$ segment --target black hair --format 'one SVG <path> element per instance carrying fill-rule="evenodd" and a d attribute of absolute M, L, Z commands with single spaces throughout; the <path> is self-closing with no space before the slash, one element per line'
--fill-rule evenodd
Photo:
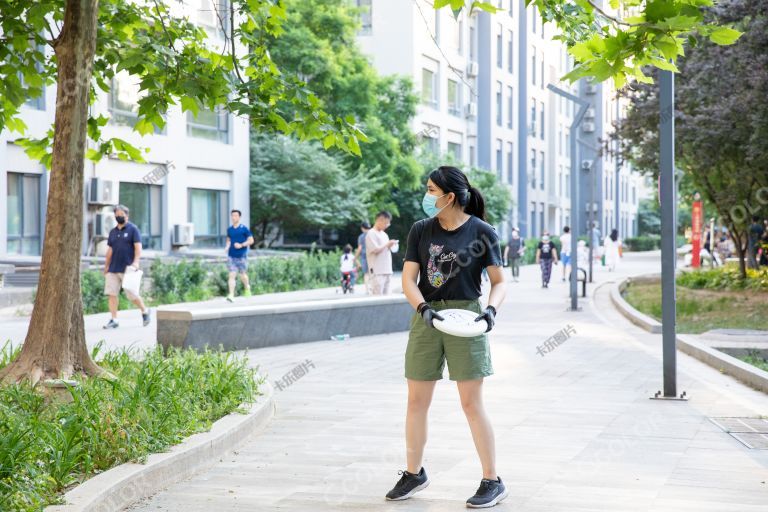
<path fill-rule="evenodd" d="M 753 215 L 752 218 L 753 222 L 757 223 L 758 221 L 759 223 L 760 217 L 757 215 Z"/>
<path fill-rule="evenodd" d="M 471 186 L 465 173 L 456 167 L 448 166 L 441 166 L 431 172 L 428 177 L 431 181 L 445 193 L 454 193 L 456 197 L 456 201 L 463 209 L 465 213 L 475 216 L 485 221 L 485 205 L 484 199 L 479 190 Z"/>
<path fill-rule="evenodd" d="M 378 213 L 377 212 L 376 219 L 377 219 L 381 217 L 384 217 L 390 220 L 392 219 L 392 216 L 390 212 L 383 210 Z"/>
<path fill-rule="evenodd" d="M 612 241 L 616 242 L 618 238 L 618 231 L 617 229 L 613 229 L 610 234 L 610 237 Z"/>
<path fill-rule="evenodd" d="M 121 210 L 127 215 L 131 214 L 130 213 L 129 208 L 124 205 L 120 204 L 118 204 L 113 207 L 113 213 L 115 213 L 119 210 Z"/>
<path fill-rule="evenodd" d="M 241 211 L 237 209 L 232 209 L 230 213 L 236 213 L 234 212 L 238 213 L 239 216 L 242 216 L 242 212 Z"/>
<path fill-rule="evenodd" d="M 360 227 L 364 229 L 369 229 L 371 228 L 371 224 L 366 220 L 361 223 Z"/>
<path fill-rule="evenodd" d="M 569 226 L 565 226 L 563 229 L 564 233 L 568 233 L 570 232 L 570 228 Z"/>
<path fill-rule="evenodd" d="M 346 254 L 348 254 L 352 251 L 352 247 L 350 244 L 346 244 L 343 248 L 343 252 Z"/>

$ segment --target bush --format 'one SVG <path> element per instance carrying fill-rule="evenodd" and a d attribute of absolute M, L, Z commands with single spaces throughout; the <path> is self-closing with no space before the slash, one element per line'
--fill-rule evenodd
<path fill-rule="evenodd" d="M 105 278 L 103 272 L 96 270 L 86 270 L 81 273 L 81 290 L 84 314 L 89 314 L 105 312 L 109 311 L 107 297 L 104 293 Z M 135 307 L 127 298 L 122 291 L 118 297 L 120 310 L 129 309 Z"/>
<path fill-rule="evenodd" d="M 154 260 L 150 269 L 150 275 L 152 279 L 151 304 L 168 304 L 206 300 L 212 296 L 206 264 L 197 258 L 192 260 L 186 259 L 174 262 L 163 262 L 159 259 Z"/>
<path fill-rule="evenodd" d="M 713 269 L 692 271 L 682 273 L 677 277 L 676 281 L 678 285 L 694 289 L 737 290 L 743 290 L 768 291 L 768 268 L 754 269 L 747 269 L 747 278 L 743 280 L 740 276 L 738 267 L 734 266 L 726 266 Z"/>
<path fill-rule="evenodd" d="M 0 510 L 36 511 L 56 502 L 59 493 L 97 473 L 127 461 L 141 461 L 147 454 L 163 451 L 194 433 L 208 429 L 212 422 L 248 403 L 252 403 L 259 392 L 254 370 L 249 368 L 246 360 L 218 351 L 197 352 L 172 350 L 165 357 L 159 348 L 144 354 L 141 361 L 127 351 L 106 353 L 99 363 L 119 378 L 113 381 L 98 378 L 78 379 L 78 385 L 70 390 L 72 402 L 50 401 L 27 384 L 0 387 Z M 11 349 L 7 343 L 0 353 L 0 362 L 7 363 Z"/>
<path fill-rule="evenodd" d="M 258 294 L 318 288 L 337 285 L 339 281 L 339 263 L 341 252 L 337 250 L 329 252 L 314 252 L 288 257 L 264 257 L 254 258 L 249 261 L 248 274 L 252 292 Z M 225 296 L 228 292 L 228 270 L 224 265 L 220 265 L 213 271 L 212 284 L 213 293 Z M 237 284 L 237 289 L 240 293 L 243 287 L 238 277 Z"/>
<path fill-rule="evenodd" d="M 623 241 L 629 251 L 648 251 L 660 249 L 661 238 L 660 235 L 650 234 L 652 235 L 647 235 L 627 238 Z"/>

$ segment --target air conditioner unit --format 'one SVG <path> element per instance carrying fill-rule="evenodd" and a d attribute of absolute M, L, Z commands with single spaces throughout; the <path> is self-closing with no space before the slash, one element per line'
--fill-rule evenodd
<path fill-rule="evenodd" d="M 476 117 L 477 115 L 477 103 L 473 102 L 471 102 L 465 105 L 465 116 L 469 118 L 470 117 Z"/>
<path fill-rule="evenodd" d="M 594 119 L 595 117 L 595 111 L 594 107 L 589 107 L 591 108 L 587 108 L 585 114 L 585 119 Z"/>
<path fill-rule="evenodd" d="M 173 224 L 172 244 L 176 246 L 181 246 L 192 245 L 194 242 L 194 227 L 193 223 Z"/>
<path fill-rule="evenodd" d="M 595 124 L 591 122 L 584 122 L 582 125 L 582 130 L 586 133 L 591 133 L 595 131 Z"/>
<path fill-rule="evenodd" d="M 474 77 L 478 75 L 479 71 L 479 64 L 476 62 L 470 62 L 467 66 L 467 75 L 471 77 Z"/>
<path fill-rule="evenodd" d="M 118 182 L 95 177 L 90 179 L 88 190 L 88 203 L 98 205 L 113 205 L 118 203 Z"/>
<path fill-rule="evenodd" d="M 588 84 L 585 86 L 585 90 L 586 94 L 588 94 L 593 95 L 597 93 L 597 85 L 595 84 Z"/>
<path fill-rule="evenodd" d="M 584 170 L 586 171 L 591 169 L 593 164 L 593 160 L 582 160 L 581 165 L 582 170 Z"/>
<path fill-rule="evenodd" d="M 109 212 L 110 213 L 97 213 L 94 218 L 93 231 L 95 237 L 103 237 L 105 238 L 109 236 L 109 232 L 116 226 L 116 221 L 113 213 Z"/>

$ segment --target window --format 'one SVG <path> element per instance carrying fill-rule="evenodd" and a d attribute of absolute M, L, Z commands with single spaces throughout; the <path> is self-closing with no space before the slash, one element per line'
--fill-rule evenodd
<path fill-rule="evenodd" d="M 514 17 L 514 0 L 510 0 L 509 4 L 509 8 L 508 12 L 510 17 Z"/>
<path fill-rule="evenodd" d="M 496 166 L 497 176 L 500 182 L 504 182 L 503 177 L 504 173 L 503 166 L 503 143 L 501 139 L 497 139 L 496 144 Z"/>
<path fill-rule="evenodd" d="M 513 88 L 510 86 L 507 87 L 508 99 L 508 120 L 507 124 L 508 128 L 513 128 L 513 119 L 514 99 Z"/>
<path fill-rule="evenodd" d="M 39 84 L 31 90 L 27 90 L 27 94 L 36 92 L 35 96 L 28 96 L 28 98 L 24 105 L 37 110 L 46 110 L 45 93 L 45 82 L 40 78 L 38 78 Z M 25 80 L 23 73 L 19 73 L 19 79 L 21 83 L 21 86 L 27 88 L 32 87 L 32 84 Z M 43 70 L 43 66 L 41 62 L 34 63 L 39 77 Z M 44 55 L 46 50 L 46 45 L 38 45 L 36 48 L 38 52 Z"/>
<path fill-rule="evenodd" d="M 357 0 L 357 5 L 360 10 L 360 15 L 361 27 L 359 33 L 361 35 L 367 35 L 372 33 L 372 0 Z"/>
<path fill-rule="evenodd" d="M 212 34 L 223 37 L 230 32 L 229 19 L 230 4 L 229 0 L 198 0 L 199 7 L 197 11 L 197 16 L 198 24 Z"/>
<path fill-rule="evenodd" d="M 470 143 L 469 148 L 469 165 L 475 165 L 476 163 L 476 150 L 474 145 Z"/>
<path fill-rule="evenodd" d="M 502 25 L 499 24 L 497 30 L 498 30 L 496 38 L 496 63 L 498 68 L 503 68 L 503 54 L 502 45 L 503 47 L 502 34 L 503 32 Z"/>
<path fill-rule="evenodd" d="M 7 177 L 7 252 L 11 254 L 40 255 L 41 228 L 40 223 L 40 209 L 41 205 L 40 190 L 40 175 L 8 172 Z"/>
<path fill-rule="evenodd" d="M 565 183 L 565 194 L 566 198 L 570 198 L 570 172 L 567 172 L 564 179 Z"/>
<path fill-rule="evenodd" d="M 111 122 L 116 124 L 132 126 L 136 123 L 138 116 L 138 102 L 140 98 L 139 84 L 133 82 L 127 71 L 119 71 L 112 79 L 109 97 L 109 109 L 111 113 Z"/>
<path fill-rule="evenodd" d="M 536 203 L 532 201 L 531 205 L 530 216 L 530 231 L 529 236 L 537 236 L 536 221 Z"/>
<path fill-rule="evenodd" d="M 539 214 L 539 229 L 543 232 L 545 229 L 545 208 L 544 203 L 540 203 Z"/>
<path fill-rule="evenodd" d="M 563 136 L 562 125 L 560 125 L 558 129 L 558 155 L 563 155 Z"/>
<path fill-rule="evenodd" d="M 531 11 L 532 14 L 531 19 L 531 29 L 533 34 L 537 33 L 536 32 L 536 28 L 537 14 L 535 5 L 533 5 Z"/>
<path fill-rule="evenodd" d="M 536 49 L 532 47 L 532 58 L 531 73 L 531 77 L 532 85 L 536 85 L 536 76 L 537 70 L 536 61 L 537 63 L 536 56 Z"/>
<path fill-rule="evenodd" d="M 422 133 L 422 142 L 426 151 L 435 155 L 439 155 L 440 151 L 440 130 L 438 126 L 427 124 L 425 124 Z"/>
<path fill-rule="evenodd" d="M 451 45 L 453 49 L 457 54 L 462 55 L 463 53 L 463 19 L 454 20 L 452 19 L 453 28 L 451 32 Z"/>
<path fill-rule="evenodd" d="M 566 142 L 565 147 L 568 152 L 570 152 L 570 135 L 569 130 L 566 130 L 565 141 Z"/>
<path fill-rule="evenodd" d="M 222 108 L 218 108 L 211 110 L 205 108 L 201 108 L 196 116 L 192 111 L 187 111 L 187 135 L 193 137 L 207 139 L 229 144 L 229 114 Z"/>
<path fill-rule="evenodd" d="M 530 135 L 533 137 L 537 136 L 536 135 L 536 103 L 535 98 L 532 99 L 531 114 L 531 124 L 529 130 Z"/>
<path fill-rule="evenodd" d="M 545 63 L 542 55 L 542 58 L 540 64 L 540 86 L 542 90 L 545 88 Z"/>
<path fill-rule="evenodd" d="M 508 47 L 507 52 L 508 56 L 507 63 L 508 72 L 513 74 L 514 56 L 514 35 L 512 31 L 508 31 Z"/>
<path fill-rule="evenodd" d="M 194 224 L 195 241 L 193 247 L 199 248 L 206 247 L 223 247 L 226 239 L 226 230 L 228 226 L 229 210 L 229 191 L 189 188 L 188 193 L 188 221 Z"/>
<path fill-rule="evenodd" d="M 539 186 L 541 190 L 544 190 L 545 186 L 545 160 L 544 151 L 540 152 L 540 173 Z"/>
<path fill-rule="evenodd" d="M 514 148 L 513 143 L 509 142 L 507 144 L 507 182 L 511 184 L 514 180 L 513 181 L 514 173 Z"/>
<path fill-rule="evenodd" d="M 436 76 L 434 72 L 425 68 L 422 71 L 422 103 L 436 109 L 438 106 Z"/>
<path fill-rule="evenodd" d="M 563 167 L 561 164 L 558 168 L 558 176 L 557 189 L 557 193 L 558 197 L 562 197 L 563 193 Z"/>
<path fill-rule="evenodd" d="M 456 116 L 460 116 L 461 112 L 461 87 L 459 83 L 450 79 L 447 82 L 447 94 L 448 110 L 449 114 Z"/>
<path fill-rule="evenodd" d="M 434 22 L 435 36 L 435 41 L 436 39 L 438 46 L 440 43 L 440 15 L 441 11 L 440 9 L 436 9 L 434 10 L 435 18 Z"/>
<path fill-rule="evenodd" d="M 502 86 L 501 82 L 497 82 L 496 87 L 496 122 L 497 126 L 502 126 L 502 113 L 503 109 L 502 100 Z"/>
<path fill-rule="evenodd" d="M 528 173 L 530 177 L 531 181 L 531 187 L 535 189 L 536 187 L 536 172 L 537 168 L 536 161 L 536 156 L 537 154 L 535 149 L 531 149 L 531 156 L 530 169 Z M 534 208 L 535 210 L 535 205 Z"/>
<path fill-rule="evenodd" d="M 448 154 L 452 156 L 457 162 L 461 162 L 462 158 L 462 147 L 461 143 L 452 142 L 448 142 L 447 147 Z"/>
<path fill-rule="evenodd" d="M 162 239 L 162 187 L 158 185 L 152 185 L 141 183 L 133 183 L 121 182 L 119 189 L 120 203 L 126 205 L 130 210 L 130 219 L 140 230 L 142 237 L 142 246 L 146 249 L 161 249 Z"/>
<path fill-rule="evenodd" d="M 631 192 L 631 196 L 632 204 L 635 204 L 636 202 L 636 189 L 635 185 L 632 185 Z"/>
<path fill-rule="evenodd" d="M 470 53 L 469 57 L 472 62 L 477 61 L 477 47 L 476 34 L 475 19 L 476 18 L 472 17 L 470 23 L 469 35 Z"/>
<path fill-rule="evenodd" d="M 545 122 L 544 107 L 544 103 L 540 101 L 540 131 L 539 129 L 541 139 L 544 140 L 545 136 Z"/>

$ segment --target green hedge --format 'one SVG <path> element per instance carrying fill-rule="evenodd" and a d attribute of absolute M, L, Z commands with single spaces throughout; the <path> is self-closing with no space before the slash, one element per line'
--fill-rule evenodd
<path fill-rule="evenodd" d="M 648 251 L 660 249 L 661 237 L 658 235 L 647 235 L 645 236 L 631 237 L 624 240 L 624 245 L 626 245 L 628 250 L 635 251 Z"/>
<path fill-rule="evenodd" d="M 258 294 L 299 290 L 333 286 L 339 283 L 339 269 L 340 251 L 323 252 L 314 251 L 290 256 L 253 257 L 249 259 L 248 273 L 253 294 Z M 148 306 L 206 300 L 216 296 L 225 296 L 228 292 L 228 271 L 224 263 L 210 264 L 200 259 L 182 259 L 178 261 L 164 262 L 157 258 L 152 264 L 148 274 L 152 281 L 151 290 L 142 298 Z M 89 270 L 81 273 L 81 287 L 85 315 L 108 311 L 107 297 L 103 294 L 105 277 L 101 271 Z M 121 310 L 134 307 L 122 292 L 119 296 L 119 306 Z M 242 285 L 238 277 L 237 288 L 242 293 Z"/>
<path fill-rule="evenodd" d="M 694 289 L 737 290 L 745 290 L 768 291 L 768 268 L 754 269 L 747 269 L 747 279 L 741 279 L 738 267 L 734 266 L 726 266 L 713 269 L 692 271 L 682 273 L 677 277 L 676 281 L 678 285 Z"/>
<path fill-rule="evenodd" d="M 78 385 L 70 390 L 72 402 L 52 401 L 27 384 L 0 387 L 0 510 L 17 512 L 38 511 L 60 499 L 61 493 L 97 473 L 128 461 L 141 461 L 147 454 L 164 451 L 196 432 L 208 430 L 212 422 L 254 400 L 260 393 L 254 370 L 248 367 L 248 362 L 229 353 L 207 351 L 202 353 L 172 349 L 165 356 L 159 347 L 137 360 L 136 354 L 125 351 L 105 353 L 98 363 L 117 377 L 114 381 L 98 378 L 78 379 Z M 0 367 L 8 362 L 15 351 L 8 343 L 0 351 Z"/>

